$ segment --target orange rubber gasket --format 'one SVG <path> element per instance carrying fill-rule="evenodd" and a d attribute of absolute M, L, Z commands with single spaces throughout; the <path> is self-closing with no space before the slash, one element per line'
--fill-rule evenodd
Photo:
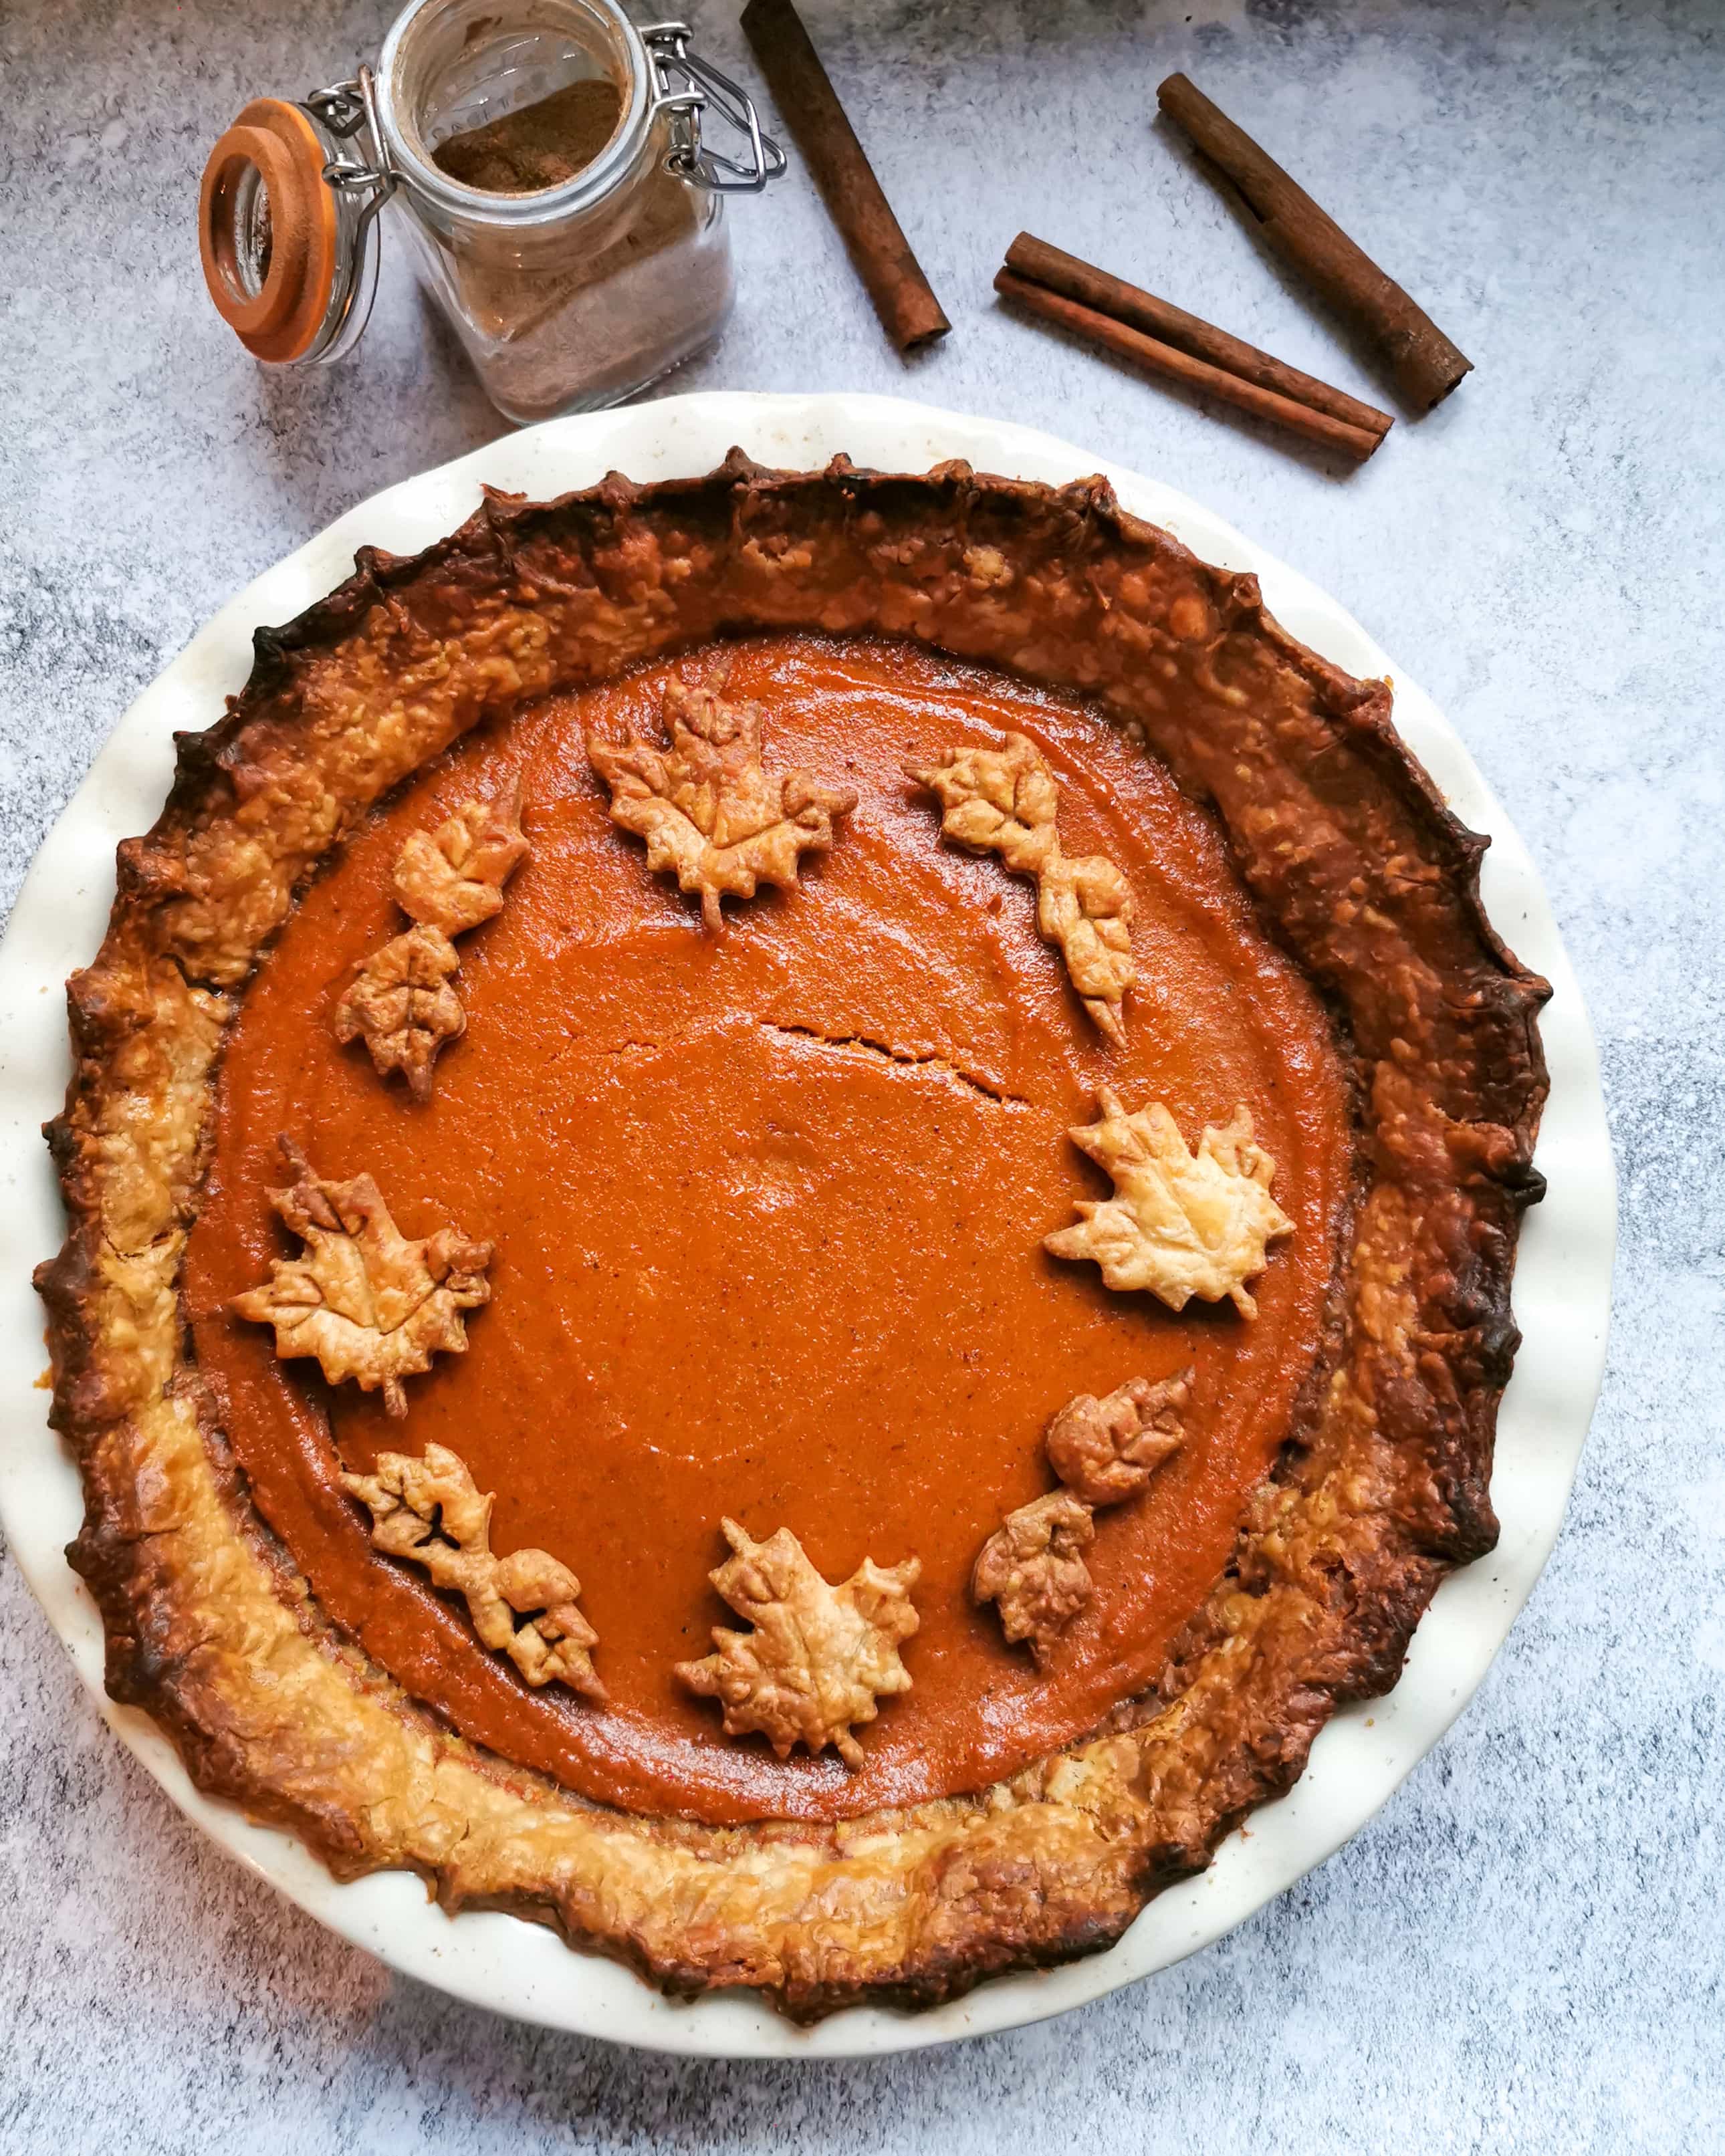
<path fill-rule="evenodd" d="M 256 358 L 279 364 L 300 358 L 312 347 L 326 319 L 337 276 L 336 207 L 334 193 L 321 177 L 326 155 L 305 113 L 284 100 L 260 99 L 250 102 L 212 148 L 199 190 L 199 245 L 206 285 L 218 311 Z M 256 293 L 248 293 L 235 257 L 230 208 L 233 193 L 249 169 L 256 171 L 269 197 L 270 243 L 267 270 Z"/>

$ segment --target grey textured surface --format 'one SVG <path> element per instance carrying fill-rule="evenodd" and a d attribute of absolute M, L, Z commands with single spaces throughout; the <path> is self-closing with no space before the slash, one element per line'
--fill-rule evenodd
<path fill-rule="evenodd" d="M 1611 1370 L 1564 1537 L 1527 1614 L 1459 1726 L 1373 1825 L 1325 1868 L 1209 1953 L 1060 2024 L 884 2066 L 757 2068 L 669 2063 L 506 2025 L 389 1976 L 216 1856 L 105 1734 L 14 1571 L 0 1567 L 0 2148 L 336 2153 L 408 2149 L 1132 2150 L 1223 2143 L 1277 2150 L 1701 2150 L 1722 2133 L 1720 1705 L 1725 1673 L 1720 1423 L 1722 1020 L 1718 572 L 1725 472 L 1717 234 L 1725 218 L 1725 52 L 1712 1 L 1326 6 L 1312 0 L 810 2 L 806 13 L 956 326 L 946 344 L 907 368 L 884 345 L 805 178 L 736 217 L 743 300 L 721 347 L 666 387 L 892 390 L 1045 425 L 1195 493 L 1328 587 L 1399 655 L 1456 723 L 1540 861 L 1599 1031 L 1625 1201 Z M 266 378 L 224 337 L 198 289 L 191 217 L 203 146 L 249 93 L 300 91 L 377 49 L 386 7 L 6 0 L 0 311 L 0 895 L 8 902 L 36 846 L 129 698 L 235 588 L 369 490 L 484 441 L 501 428 L 393 264 L 361 355 L 335 375 Z M 1372 373 L 1275 270 L 1151 116 L 1156 80 L 1181 65 L 1256 132 L 1429 304 L 1479 367 L 1451 402 L 1347 480 L 996 312 L 988 284 L 1005 241 L 1024 223 L 1351 388 L 1377 394 Z M 720 64 L 748 65 L 729 5 L 695 10 Z"/>

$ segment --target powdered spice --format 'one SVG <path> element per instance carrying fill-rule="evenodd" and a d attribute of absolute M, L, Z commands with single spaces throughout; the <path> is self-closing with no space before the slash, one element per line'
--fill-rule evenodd
<path fill-rule="evenodd" d="M 485 125 L 454 135 L 433 150 L 433 162 L 457 182 L 491 192 L 515 195 L 538 191 L 570 181 L 594 161 L 614 135 L 622 111 L 622 97 L 615 85 L 603 77 L 579 80 Z"/>
<path fill-rule="evenodd" d="M 665 169 L 659 148 L 650 148 L 604 200 L 537 234 L 476 223 L 440 262 L 467 341 L 495 400 L 514 418 L 530 421 L 568 408 L 572 394 L 588 405 L 609 402 L 652 374 L 687 356 L 722 318 L 729 297 L 728 256 L 703 206 L 685 180 Z M 480 126 L 454 134 L 431 151 L 439 170 L 462 184 L 498 196 L 534 195 L 578 178 L 611 142 L 623 116 L 624 95 L 608 78 L 586 78 Z"/>

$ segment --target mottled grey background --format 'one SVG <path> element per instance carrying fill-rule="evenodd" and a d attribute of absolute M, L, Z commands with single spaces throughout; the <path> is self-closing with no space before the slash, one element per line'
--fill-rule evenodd
<path fill-rule="evenodd" d="M 15 1573 L 0 1568 L 0 2148 L 151 2151 L 928 2150 L 1618 2151 L 1721 2145 L 1720 1705 L 1725 1666 L 1718 1357 L 1722 1302 L 1719 619 L 1725 15 L 1710 1 L 1326 6 L 1306 1 L 809 0 L 807 13 L 956 326 L 942 346 L 907 367 L 885 346 L 804 177 L 737 214 L 742 305 L 721 348 L 667 387 L 893 390 L 1048 427 L 1197 494 L 1336 593 L 1430 690 L 1461 732 L 1540 861 L 1599 1031 L 1625 1199 L 1612 1368 L 1566 1532 L 1526 1617 L 1452 1735 L 1344 1853 L 1221 1945 L 1053 2025 L 886 2065 L 762 2067 L 669 2062 L 508 2025 L 388 1975 L 216 1856 L 107 1737 Z M 204 147 L 248 94 L 299 93 L 377 50 L 389 3 L 0 1 L 0 885 L 7 899 L 117 713 L 231 592 L 368 491 L 490 439 L 499 424 L 393 262 L 367 342 L 344 371 L 304 380 L 259 373 L 206 309 L 192 219 Z M 1316 371 L 1371 394 L 1373 377 L 1268 262 L 1153 117 L 1156 80 L 1183 66 L 1287 162 L 1431 308 L 1479 367 L 1453 401 L 1348 479 L 996 312 L 988 279 L 1020 223 L 1119 270 Z M 748 67 L 729 0 L 694 11 L 719 63 Z"/>

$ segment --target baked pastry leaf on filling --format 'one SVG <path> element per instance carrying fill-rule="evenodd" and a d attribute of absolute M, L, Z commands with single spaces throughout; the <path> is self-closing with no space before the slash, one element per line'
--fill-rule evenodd
<path fill-rule="evenodd" d="M 1258 1308 L 1245 1283 L 1265 1269 L 1268 1243 L 1294 1233 L 1294 1226 L 1269 1194 L 1276 1163 L 1255 1142 L 1250 1109 L 1240 1104 L 1226 1127 L 1206 1127 L 1196 1152 L 1189 1150 L 1167 1106 L 1157 1102 L 1130 1116 L 1112 1089 L 1104 1086 L 1098 1094 L 1099 1120 L 1070 1131 L 1071 1141 L 1105 1169 L 1116 1185 L 1110 1201 L 1076 1201 L 1080 1224 L 1046 1235 L 1044 1246 L 1055 1256 L 1097 1262 L 1107 1286 L 1118 1291 L 1149 1291 L 1177 1312 L 1194 1296 L 1207 1301 L 1230 1300 L 1243 1317 L 1255 1317 Z"/>
<path fill-rule="evenodd" d="M 1109 1041 L 1124 1042 L 1124 997 L 1137 977 L 1129 935 L 1134 911 L 1129 883 L 1113 862 L 1101 855 L 1074 859 L 1062 854 L 1056 827 L 1060 790 L 1047 761 L 1027 736 L 1012 732 L 1003 751 L 968 746 L 950 749 L 937 765 L 912 771 L 911 776 L 942 801 L 942 834 L 969 851 L 998 853 L 1009 870 L 1036 881 L 1038 928 L 1045 941 L 1059 947 L 1073 984 L 1091 1018 Z"/>
<path fill-rule="evenodd" d="M 1250 1807 L 1289 1786 L 1335 1704 L 1387 1691 L 1437 1584 L 1496 1540 L 1488 1485 L 1496 1409 L 1517 1344 L 1508 1292 L 1545 1083 L 1534 1016 L 1548 990 L 1502 947 L 1479 907 L 1480 853 L 1395 736 L 1387 684 L 1351 680 L 1278 628 L 1250 579 L 1208 568 L 1091 481 L 1059 490 L 969 472 L 769 474 L 737 457 L 709 478 L 639 490 L 622 480 L 543 506 L 492 497 L 463 531 L 412 561 L 367 552 L 351 583 L 289 628 L 260 633 L 253 681 L 210 733 L 184 741 L 175 791 L 153 831 L 122 848 L 118 896 L 102 952 L 69 985 L 75 1075 L 51 1138 L 71 1224 L 64 1251 L 38 1276 L 51 1317 L 55 1422 L 77 1455 L 89 1509 L 71 1555 L 105 1618 L 110 1690 L 169 1729 L 198 1784 L 300 1834 L 341 1876 L 405 1866 L 432 1881 L 443 1907 L 515 1909 L 682 1994 L 745 1984 L 801 2019 L 862 2001 L 926 2006 L 1005 1969 L 1045 1966 L 1107 1946 L 1162 1887 L 1198 1869 Z M 1288 1128 L 1282 1103 L 1241 1084 L 1212 1101 L 1191 1081 L 1131 1114 L 1115 1096 L 1073 1137 L 1116 1181 L 1047 1247 L 1097 1264 L 1110 1291 L 1234 1306 L 1194 1312 L 1205 1388 L 1229 1367 L 1214 1336 L 1262 1342 L 1283 1272 L 1336 1257 L 1322 1323 L 1274 1458 L 1153 1674 L 1076 1736 L 993 1778 L 865 1810 L 717 1815 L 587 1798 L 547 1767 L 482 1744 L 382 1665 L 365 1622 L 326 1611 L 240 1458 L 248 1395 L 192 1353 L 186 1253 L 208 1206 L 223 1046 L 317 874 L 401 787 L 461 742 L 495 741 L 524 711 L 754 634 L 898 640 L 1068 700 L 1113 742 L 1134 742 L 1213 823 L 1241 902 L 1327 1013 L 1348 1075 L 1334 1211 L 1281 1194 L 1249 1111 L 1185 1145 L 1193 1111 L 1250 1101 L 1267 1134 Z M 854 1779 L 870 1717 L 877 1743 L 935 1692 L 933 1599 L 916 1645 L 917 1555 L 832 1584 L 785 1527 L 758 1544 L 737 1527 L 720 1589 L 750 1622 L 680 1670 L 697 1697 L 824 1788 Z M 606 1660 L 550 1534 L 499 1560 L 490 1548 L 491 1467 L 431 1445 L 373 1453 L 363 1475 L 324 1460 L 316 1500 L 424 1625 L 448 1620 L 408 1568 L 473 1611 L 481 1682 L 601 1732 L 619 1718 L 558 1697 Z M 466 1345 L 463 1317 L 488 1299 L 488 1219 L 403 1238 L 370 1174 L 331 1181 L 294 1152 L 275 1208 L 305 1245 L 233 1306 L 328 1378 L 406 1405 L 405 1380 Z M 809 773 L 768 770 L 757 716 L 726 707 L 716 672 L 666 693 L 665 741 L 590 745 L 616 823 L 721 926 L 721 898 L 795 883 L 803 855 L 829 847 L 852 797 Z M 1112 1385 L 1127 1353 L 1048 1429 L 1056 1487 L 1034 1499 L 980 1584 L 997 1590 L 982 1619 L 957 1584 L 962 1617 L 1012 1682 L 1048 1691 L 1078 1645 L 1067 1606 L 1106 1577 L 1113 1538 L 1173 1493 L 1214 1437 L 1208 1417 L 1168 1454 L 1185 1408 Z M 1039 920 L 1116 1059 L 1130 989 L 1129 893 L 1056 862 L 1058 800 L 1009 737 L 1004 764 L 936 788 L 949 842 L 1036 876 Z M 354 1034 L 418 1089 L 455 1030 L 447 952 L 498 895 L 468 856 L 420 862 L 419 943 L 373 982 Z M 999 1645 L 1018 1622 L 1047 1680 Z M 1249 1291 L 1296 1215 L 1302 1233 L 1264 1284 Z M 426 1145 L 450 1101 L 401 1120 Z M 902 741 L 933 785 L 939 740 Z M 476 1358 L 416 1393 L 443 1404 Z"/>
<path fill-rule="evenodd" d="M 722 927 L 721 896 L 752 897 L 761 881 L 788 890 L 797 884 L 800 855 L 829 850 L 834 843 L 834 820 L 856 807 L 855 790 L 826 787 L 804 770 L 769 774 L 762 761 L 763 711 L 752 702 L 726 703 L 721 694 L 729 671 L 721 663 L 704 685 L 673 679 L 664 690 L 664 719 L 672 742 L 669 751 L 635 737 L 619 746 L 595 737 L 588 745 L 592 763 L 611 792 L 610 815 L 619 825 L 646 840 L 649 868 L 675 875 L 683 892 L 700 895 L 705 926 L 715 934 Z"/>
<path fill-rule="evenodd" d="M 372 1475 L 341 1472 L 341 1487 L 367 1507 L 372 1517 L 372 1542 L 389 1556 L 413 1560 L 426 1568 L 435 1587 L 462 1594 L 475 1630 L 487 1649 L 505 1652 L 529 1685 L 538 1687 L 557 1680 L 597 1703 L 608 1697 L 590 1657 L 598 1636 L 578 1608 L 580 1583 L 567 1566 L 542 1549 L 521 1548 L 499 1559 L 489 1547 L 493 1494 L 481 1494 L 461 1458 L 446 1447 L 430 1443 L 422 1459 L 386 1451 Z"/>
<path fill-rule="evenodd" d="M 976 1601 L 998 1604 L 1004 1635 L 1009 1643 L 1027 1642 L 1038 1668 L 1046 1666 L 1056 1642 L 1092 1599 L 1093 1581 L 1081 1552 L 1095 1540 L 1092 1507 L 1062 1488 L 1015 1509 L 982 1547 L 973 1575 L 972 1590 Z"/>
<path fill-rule="evenodd" d="M 443 1048 L 464 1035 L 467 1022 L 465 1007 L 453 982 L 461 961 L 449 937 L 436 927 L 418 924 L 388 942 L 362 964 L 337 1004 L 331 1019 L 336 1039 L 344 1045 L 362 1038 L 380 1077 L 400 1071 L 414 1098 L 424 1102 L 432 1096 L 434 1064 Z"/>
<path fill-rule="evenodd" d="M 465 802 L 434 831 L 413 833 L 402 846 L 392 877 L 398 903 L 415 924 L 362 963 L 331 1014 L 335 1036 L 343 1045 L 363 1038 L 380 1077 L 400 1071 L 413 1097 L 423 1103 L 432 1096 L 434 1065 L 439 1053 L 466 1031 L 466 1013 L 453 980 L 461 961 L 451 939 L 493 918 L 503 907 L 503 886 L 531 849 L 520 824 L 521 803 L 518 786 L 498 803 Z"/>
<path fill-rule="evenodd" d="M 1057 1642 L 1091 1602 L 1094 1585 L 1081 1553 L 1095 1538 L 1094 1512 L 1138 1496 L 1186 1440 L 1183 1415 L 1191 1399 L 1193 1373 L 1189 1370 L 1158 1383 L 1144 1378 L 1130 1379 L 1103 1399 L 1086 1394 L 1074 1397 L 1050 1421 L 1044 1441 L 1049 1463 L 1065 1486 L 1014 1510 L 983 1546 L 972 1575 L 971 1593 L 978 1604 L 996 1603 L 1008 1642 L 1027 1641 L 1038 1669 L 1047 1667 Z"/>
<path fill-rule="evenodd" d="M 1128 1380 L 1105 1398 L 1077 1395 L 1050 1420 L 1044 1443 L 1051 1467 L 1073 1494 L 1095 1508 L 1120 1503 L 1140 1495 L 1184 1441 L 1183 1413 L 1191 1402 L 1193 1372 L 1189 1370 L 1157 1383 L 1142 1378 Z"/>
<path fill-rule="evenodd" d="M 504 886 L 531 852 L 531 844 L 521 826 L 521 804 L 518 784 L 498 802 L 465 801 L 436 830 L 415 832 L 403 843 L 392 878 L 398 905 L 412 919 L 454 937 L 493 918 L 504 906 Z"/>
<path fill-rule="evenodd" d="M 710 1574 L 714 1587 L 753 1628 L 747 1634 L 715 1627 L 715 1653 L 678 1666 L 676 1674 L 693 1691 L 721 1702 L 726 1735 L 762 1734 L 783 1758 L 799 1743 L 815 1753 L 831 1744 L 849 1768 L 860 1767 L 864 1755 L 852 1726 L 875 1719 L 879 1699 L 908 1691 L 912 1682 L 897 1650 L 919 1627 L 911 1594 L 922 1569 L 915 1556 L 886 1569 L 867 1558 L 846 1581 L 834 1586 L 813 1566 L 798 1538 L 784 1527 L 757 1543 L 728 1517 L 721 1525 L 733 1554 Z"/>
<path fill-rule="evenodd" d="M 234 1299 L 233 1308 L 240 1317 L 274 1327 L 278 1356 L 315 1358 L 332 1385 L 352 1378 L 365 1391 L 382 1390 L 391 1417 L 408 1414 L 403 1378 L 429 1371 L 437 1353 L 465 1353 L 467 1342 L 462 1312 L 481 1306 L 490 1299 L 486 1274 L 494 1247 L 446 1226 L 424 1240 L 401 1235 L 371 1175 L 336 1182 L 319 1178 L 299 1148 L 284 1137 L 280 1148 L 294 1182 L 269 1193 L 272 1206 L 305 1248 L 300 1256 L 272 1263 L 270 1281 Z"/>

